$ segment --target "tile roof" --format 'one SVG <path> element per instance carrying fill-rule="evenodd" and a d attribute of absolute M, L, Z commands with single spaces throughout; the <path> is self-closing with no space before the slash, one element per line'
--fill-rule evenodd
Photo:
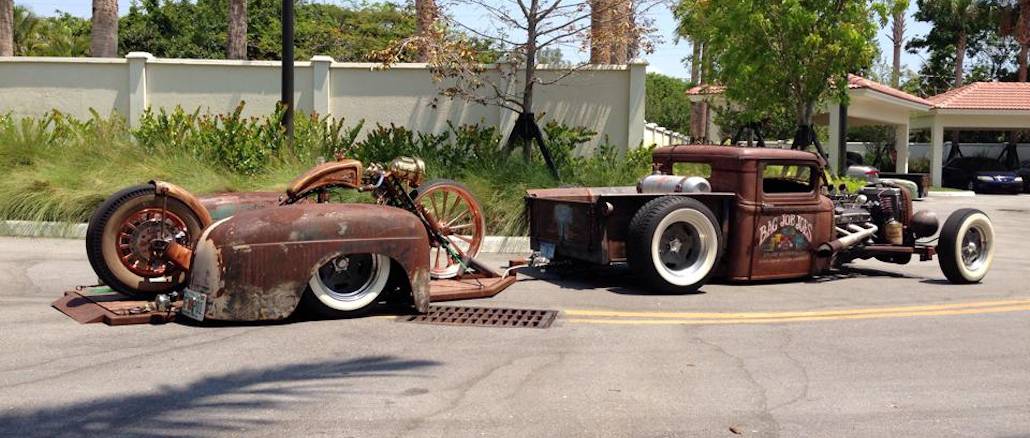
<path fill-rule="evenodd" d="M 935 108 L 942 109 L 1011 110 L 1021 110 L 1030 111 L 1030 83 L 1024 82 L 975 82 L 928 98 Z"/>
<path fill-rule="evenodd" d="M 848 89 L 867 89 L 893 97 L 911 102 L 928 106 L 933 106 L 930 101 L 891 87 L 865 78 L 857 75 L 848 74 Z"/>

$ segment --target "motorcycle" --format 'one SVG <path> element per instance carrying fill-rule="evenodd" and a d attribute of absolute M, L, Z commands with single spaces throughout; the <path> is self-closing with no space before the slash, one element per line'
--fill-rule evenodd
<path fill-rule="evenodd" d="M 277 196 L 261 192 L 232 194 L 201 198 L 176 185 L 161 180 L 120 190 L 104 201 L 89 220 L 86 236 L 86 248 L 89 261 L 102 283 L 117 291 L 132 295 L 152 295 L 177 291 L 186 286 L 192 254 L 202 234 L 218 217 L 241 211 L 305 203 L 328 203 L 336 190 L 353 190 L 370 193 L 376 204 L 400 208 L 417 216 L 425 227 L 429 238 L 431 278 L 453 278 L 469 269 L 486 270 L 473 259 L 479 252 L 486 231 L 482 207 L 468 189 L 458 182 L 441 179 L 426 182 L 425 163 L 419 158 L 399 157 L 385 165 L 373 163 L 366 167 L 358 160 L 338 157 L 333 161 L 317 165 L 291 182 L 284 193 Z"/>

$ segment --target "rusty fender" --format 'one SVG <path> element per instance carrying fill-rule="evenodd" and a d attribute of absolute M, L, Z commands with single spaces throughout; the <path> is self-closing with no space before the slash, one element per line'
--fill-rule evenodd
<path fill-rule="evenodd" d="M 397 208 L 364 204 L 302 204 L 242 212 L 209 226 L 198 242 L 192 264 L 190 289 L 207 295 L 205 319 L 249 321 L 286 318 L 294 311 L 307 287 L 309 280 L 319 267 L 334 257 L 343 254 L 376 253 L 388 256 L 404 270 L 410 287 L 415 306 L 421 313 L 427 310 L 429 302 L 429 247 L 427 234 L 421 222 L 413 214 Z"/>
<path fill-rule="evenodd" d="M 178 200 L 195 212 L 202 228 L 205 228 L 213 222 L 211 215 L 196 196 L 179 186 L 166 182 L 157 180 L 153 180 L 149 183 L 155 186 L 155 193 L 159 196 L 167 196 Z"/>

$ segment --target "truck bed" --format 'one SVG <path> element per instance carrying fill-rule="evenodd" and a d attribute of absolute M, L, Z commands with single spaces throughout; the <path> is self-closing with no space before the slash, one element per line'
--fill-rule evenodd
<path fill-rule="evenodd" d="M 732 193 L 638 193 L 635 187 L 579 187 L 529 190 L 525 199 L 531 249 L 548 253 L 553 248 L 555 258 L 568 258 L 600 264 L 618 263 L 626 261 L 625 244 L 629 223 L 640 208 L 652 199 L 665 196 L 682 196 L 697 199 L 713 211 L 726 233 L 732 203 L 736 196 Z"/>

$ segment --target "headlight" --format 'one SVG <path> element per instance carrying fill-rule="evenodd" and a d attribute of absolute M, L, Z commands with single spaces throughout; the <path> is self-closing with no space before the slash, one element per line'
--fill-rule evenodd
<path fill-rule="evenodd" d="M 1013 179 L 1014 182 L 1023 182 L 1023 178 L 1020 176 L 1018 176 Z"/>
<path fill-rule="evenodd" d="M 977 176 L 977 178 L 979 181 L 990 182 L 994 181 L 994 178 L 991 176 Z"/>

